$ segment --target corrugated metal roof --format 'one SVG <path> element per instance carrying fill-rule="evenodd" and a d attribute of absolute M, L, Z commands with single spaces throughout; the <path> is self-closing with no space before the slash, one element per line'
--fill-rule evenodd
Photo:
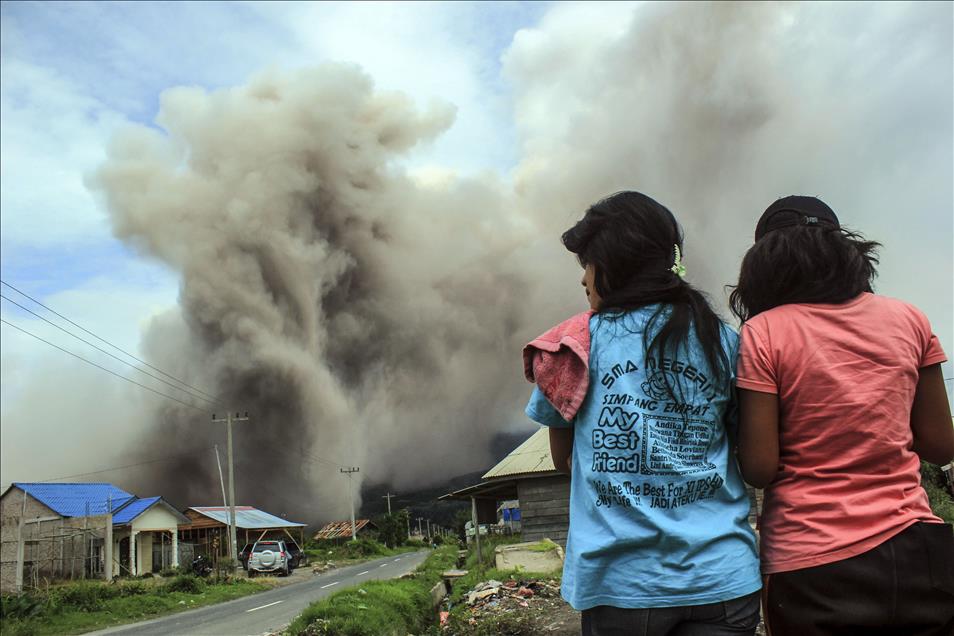
<path fill-rule="evenodd" d="M 540 427 L 540 429 L 495 466 L 482 476 L 483 480 L 517 475 L 557 473 L 550 454 L 548 427 Z"/>
<path fill-rule="evenodd" d="M 139 499 L 135 500 L 114 515 L 113 520 L 114 525 L 118 524 L 122 525 L 130 522 L 150 507 L 155 503 L 160 500 L 160 497 L 150 497 L 152 498 Z"/>
<path fill-rule="evenodd" d="M 351 521 L 330 522 L 322 527 L 314 536 L 315 539 L 330 539 L 346 537 L 350 538 L 352 536 Z M 359 532 L 371 521 L 367 519 L 359 519 L 355 521 L 355 533 Z"/>
<path fill-rule="evenodd" d="M 280 518 L 250 506 L 235 506 L 236 528 L 257 529 L 299 527 L 303 527 L 307 524 L 293 522 Z M 229 520 L 229 507 L 192 507 L 189 508 L 228 526 Z"/>
<path fill-rule="evenodd" d="M 13 486 L 18 487 L 45 505 L 64 517 L 77 517 L 106 514 L 108 505 L 111 512 L 115 512 L 134 499 L 134 496 L 108 483 L 33 483 L 15 482 Z"/>

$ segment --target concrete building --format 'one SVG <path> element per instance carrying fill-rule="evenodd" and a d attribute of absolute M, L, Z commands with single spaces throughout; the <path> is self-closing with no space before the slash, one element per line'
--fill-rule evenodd
<path fill-rule="evenodd" d="M 104 546 L 111 540 L 112 521 L 110 513 L 133 496 L 107 484 L 57 484 L 58 488 L 46 488 L 47 484 L 13 483 L 0 497 L 0 592 L 15 593 L 25 588 L 38 587 L 44 582 L 58 578 L 105 578 L 104 566 L 107 562 Z"/>
<path fill-rule="evenodd" d="M 0 587 L 4 592 L 17 591 L 57 579 L 102 578 L 153 571 L 152 545 L 158 535 L 160 545 L 164 544 L 163 536 L 175 536 L 181 515 L 158 497 L 141 499 L 109 483 L 33 483 L 19 482 L 11 485 L 0 497 L 0 515 L 2 522 L 0 533 Z M 173 566 L 178 560 L 174 548 L 160 561 Z"/>

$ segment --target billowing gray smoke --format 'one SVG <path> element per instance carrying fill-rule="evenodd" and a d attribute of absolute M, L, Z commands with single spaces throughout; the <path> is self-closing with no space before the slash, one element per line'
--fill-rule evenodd
<path fill-rule="evenodd" d="M 117 139 L 97 179 L 108 201 L 117 235 L 182 273 L 180 310 L 154 322 L 146 336 L 146 351 L 159 365 L 223 396 L 233 410 L 249 411 L 253 421 L 237 426 L 238 488 L 243 503 L 275 502 L 313 521 L 347 514 L 346 485 L 333 462 L 361 466 L 361 477 L 403 488 L 486 466 L 486 444 L 496 431 L 528 425 L 519 410 L 529 390 L 521 375 L 520 348 L 525 339 L 583 306 L 577 270 L 557 239 L 593 200 L 621 188 L 641 189 L 671 207 L 686 228 L 688 277 L 722 301 L 724 284 L 732 282 L 760 211 L 776 197 L 793 193 L 816 194 L 828 201 L 846 223 L 885 243 L 878 290 L 925 307 L 946 347 L 951 333 L 951 5 L 891 5 L 870 20 L 871 5 L 658 4 L 620 6 L 556 5 L 533 30 L 519 31 L 502 61 L 514 92 L 514 114 L 523 156 L 511 179 L 413 179 L 401 170 L 402 154 L 440 134 L 453 120 L 451 108 L 438 105 L 419 113 L 404 96 L 375 93 L 370 79 L 351 66 L 327 66 L 306 72 L 264 74 L 243 87 L 213 92 L 178 88 L 164 94 L 159 122 L 165 132 L 140 127 Z M 146 433 L 158 449 L 202 448 L 203 457 L 170 469 L 166 463 L 142 492 L 180 493 L 185 505 L 208 502 L 217 485 L 207 446 L 224 436 L 202 413 L 166 406 Z M 900 212 L 905 216 L 905 232 L 893 228 Z"/>
<path fill-rule="evenodd" d="M 505 427 L 516 390 L 522 390 L 519 360 L 510 361 L 526 282 L 508 271 L 513 232 L 493 183 L 461 182 L 428 188 L 417 185 L 393 165 L 403 152 L 443 131 L 453 120 L 452 108 L 440 104 L 420 113 L 402 95 L 375 94 L 370 79 L 354 67 L 331 65 L 299 73 L 262 75 L 243 87 L 210 93 L 195 89 L 175 89 L 164 94 L 158 121 L 167 134 L 139 127 L 116 140 L 97 180 L 105 192 L 118 235 L 181 272 L 180 311 L 155 322 L 146 334 L 146 351 L 163 368 L 219 395 L 228 407 L 207 406 L 209 411 L 249 411 L 251 422 L 235 425 L 237 486 L 241 500 L 317 520 L 347 515 L 347 487 L 337 465 L 357 465 L 365 479 L 393 482 L 398 488 L 446 476 L 448 471 L 480 467 L 490 436 Z M 223 438 L 223 427 L 210 424 L 207 415 L 176 405 L 164 406 L 148 433 L 155 447 L 170 450 L 207 447 Z M 194 506 L 218 491 L 210 453 L 146 477 Z"/>

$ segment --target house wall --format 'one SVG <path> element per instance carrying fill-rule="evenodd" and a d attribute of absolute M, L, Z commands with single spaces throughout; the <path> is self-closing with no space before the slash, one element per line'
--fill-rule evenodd
<path fill-rule="evenodd" d="M 153 562 L 152 555 L 153 533 L 149 532 L 144 532 L 137 535 L 137 559 L 138 567 L 137 572 L 140 574 L 151 573 Z"/>
<path fill-rule="evenodd" d="M 569 523 L 569 505 L 570 477 L 563 475 L 556 475 L 548 477 L 519 479 L 517 486 L 521 513 L 521 534 L 524 541 L 536 541 L 547 538 L 565 547 Z"/>
<path fill-rule="evenodd" d="M 47 581 L 57 579 L 100 578 L 105 565 L 103 543 L 107 535 L 107 524 L 111 524 L 111 515 L 64 518 L 15 486 L 0 498 L 0 592 L 15 592 L 19 525 L 22 507 L 25 499 L 25 511 L 22 537 L 24 544 L 24 560 L 23 583 L 25 588 L 36 587 Z"/>
<path fill-rule="evenodd" d="M 131 524 L 134 532 L 138 532 L 137 556 L 138 570 L 139 574 L 153 571 L 153 543 L 173 544 L 173 536 L 178 535 L 178 525 L 179 519 L 161 505 L 156 505 L 135 518 Z M 160 534 L 167 533 L 164 541 Z M 173 563 L 169 562 L 166 567 L 171 567 Z"/>
<path fill-rule="evenodd" d="M 164 530 L 170 532 L 176 532 L 178 527 L 178 519 L 159 504 L 147 510 L 134 519 L 132 523 L 133 529 L 137 531 L 158 530 Z"/>

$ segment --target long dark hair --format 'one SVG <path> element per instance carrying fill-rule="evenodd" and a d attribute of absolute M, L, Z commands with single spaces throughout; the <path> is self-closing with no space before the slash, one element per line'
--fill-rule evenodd
<path fill-rule="evenodd" d="M 876 267 L 879 262 L 877 253 L 880 243 L 865 240 L 861 234 L 843 228 L 821 225 L 795 225 L 769 232 L 756 241 L 743 258 L 738 283 L 730 294 L 730 305 L 733 313 L 743 322 L 776 306 L 793 303 L 842 303 L 872 289 L 871 282 L 877 274 Z"/>
<path fill-rule="evenodd" d="M 682 251 L 683 235 L 674 215 L 664 206 L 640 192 L 622 191 L 603 199 L 590 207 L 581 220 L 562 235 L 563 244 L 585 266 L 592 264 L 596 269 L 595 286 L 601 298 L 599 314 L 611 318 L 620 316 L 625 312 L 658 303 L 643 332 L 645 360 L 674 356 L 683 346 L 687 351 L 690 328 L 694 330 L 714 380 L 722 384 L 728 376 L 730 364 L 722 343 L 723 324 L 704 296 L 673 271 L 675 245 Z"/>

